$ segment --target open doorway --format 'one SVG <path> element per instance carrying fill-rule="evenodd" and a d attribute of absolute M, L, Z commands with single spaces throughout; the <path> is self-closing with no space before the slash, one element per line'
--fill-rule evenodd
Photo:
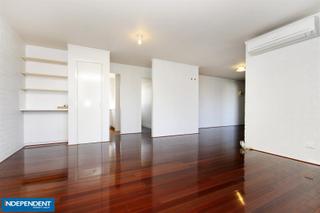
<path fill-rule="evenodd" d="M 110 82 L 109 93 L 109 103 L 110 127 L 109 132 L 110 130 L 110 137 L 115 136 L 113 135 L 119 134 L 120 130 L 120 75 L 118 74 L 110 73 L 109 78 Z"/>
<path fill-rule="evenodd" d="M 141 82 L 141 116 L 142 132 L 149 133 L 151 133 L 152 119 L 152 83 L 151 79 L 143 78 Z"/>

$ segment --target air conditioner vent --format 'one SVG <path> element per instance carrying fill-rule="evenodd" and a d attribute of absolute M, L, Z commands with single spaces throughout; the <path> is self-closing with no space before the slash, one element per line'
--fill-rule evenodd
<path fill-rule="evenodd" d="M 251 40 L 247 41 L 246 44 L 247 52 L 251 55 L 257 55 L 276 49 L 287 46 L 316 37 L 320 35 L 319 30 L 319 20 L 318 16 L 312 16 L 314 17 L 309 17 L 293 23 L 286 26 L 270 32 Z"/>

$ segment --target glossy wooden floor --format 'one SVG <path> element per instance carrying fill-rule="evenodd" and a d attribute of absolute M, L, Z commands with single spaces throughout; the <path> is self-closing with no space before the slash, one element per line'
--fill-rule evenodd
<path fill-rule="evenodd" d="M 239 153 L 239 140 L 243 138 L 243 127 L 226 127 L 221 128 L 202 129 L 199 135 L 192 135 L 151 139 L 148 133 L 118 136 L 114 137 L 112 142 L 70 146 L 62 145 L 34 148 L 25 148 L 0 164 L 0 197 L 55 197 L 57 212 L 177 212 L 281 212 L 320 212 L 320 167 L 253 151 L 249 151 L 244 156 Z"/>

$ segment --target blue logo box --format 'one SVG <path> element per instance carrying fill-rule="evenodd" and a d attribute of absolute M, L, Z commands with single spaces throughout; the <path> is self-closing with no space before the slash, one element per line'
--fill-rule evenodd
<path fill-rule="evenodd" d="M 55 206 L 54 202 L 55 202 L 54 198 L 2 198 L 1 201 L 1 208 L 2 212 L 54 212 L 55 210 Z"/>

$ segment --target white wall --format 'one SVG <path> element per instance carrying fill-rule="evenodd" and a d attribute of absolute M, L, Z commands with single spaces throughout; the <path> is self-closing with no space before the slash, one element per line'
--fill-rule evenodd
<path fill-rule="evenodd" d="M 151 75 L 150 68 L 141 67 L 121 64 L 111 63 L 111 67 L 110 69 L 112 73 L 120 74 L 120 126 L 121 124 L 120 131 L 121 134 L 134 133 L 141 132 L 141 82 L 142 78 L 150 78 Z"/>
<path fill-rule="evenodd" d="M 144 127 L 151 128 L 152 126 L 152 83 L 151 79 L 142 79 L 141 97 L 141 101 L 142 119 L 142 126 Z"/>
<path fill-rule="evenodd" d="M 199 113 L 198 105 L 199 101 L 198 72 L 198 67 L 190 65 L 156 59 L 152 59 L 152 90 L 153 94 L 152 113 L 152 136 L 155 137 L 173 135 L 198 133 L 199 121 Z"/>
<path fill-rule="evenodd" d="M 115 74 L 115 101 L 114 118 L 114 127 L 116 131 L 120 131 L 121 124 L 120 113 L 121 109 L 120 111 L 120 74 Z"/>
<path fill-rule="evenodd" d="M 236 125 L 244 124 L 244 95 L 239 95 L 240 90 L 244 91 L 244 82 L 240 81 L 218 78 L 208 76 L 200 75 L 199 78 L 199 128 L 214 127 Z"/>
<path fill-rule="evenodd" d="M 21 72 L 24 68 L 22 59 L 21 58 L 24 53 L 24 45 L 22 41 L 19 37 L 4 20 L 0 16 L 0 104 L 0 162 L 2 161 L 18 150 L 23 147 L 23 137 L 22 114 L 19 110 L 19 94 L 22 82 L 22 77 Z"/>
<path fill-rule="evenodd" d="M 115 108 L 116 96 L 116 85 L 115 74 L 111 73 L 109 75 L 109 105 L 110 109 L 114 109 Z"/>
<path fill-rule="evenodd" d="M 67 142 L 68 138 L 67 133 L 67 111 L 35 112 L 26 112 L 23 113 L 24 139 L 24 144 L 29 145 L 42 144 L 60 142 Z M 35 109 L 43 110 L 48 109 L 57 109 L 57 106 L 62 106 L 68 103 L 68 92 L 54 92 L 32 91 L 25 91 L 21 97 L 21 108 L 34 110 Z M 68 90 L 67 82 L 67 78 L 59 78 L 31 76 L 27 75 L 24 78 L 24 87 L 27 88 L 51 89 Z M 63 61 L 67 62 L 67 50 L 54 49 L 31 45 L 26 45 L 25 52 L 26 57 Z M 35 62 L 31 61 L 25 61 L 25 72 L 28 73 L 49 74 L 67 76 L 67 66 L 65 65 Z"/>
<path fill-rule="evenodd" d="M 115 111 L 115 106 L 116 96 L 115 79 L 115 75 L 111 73 L 109 73 L 109 78 L 110 82 L 109 87 L 109 113 L 110 127 L 114 127 L 116 123 L 115 118 L 116 120 Z"/>
<path fill-rule="evenodd" d="M 319 123 L 320 119 L 320 37 L 298 43 L 256 56 L 247 55 L 246 88 L 246 114 L 245 121 L 246 129 L 245 138 L 247 146 L 251 147 L 255 149 L 301 160 L 310 162 L 320 164 L 320 127 Z"/>
<path fill-rule="evenodd" d="M 24 112 L 24 120 L 23 124 L 24 128 L 24 144 L 27 145 L 45 144 L 52 143 L 63 142 L 67 142 L 67 112 Z"/>

